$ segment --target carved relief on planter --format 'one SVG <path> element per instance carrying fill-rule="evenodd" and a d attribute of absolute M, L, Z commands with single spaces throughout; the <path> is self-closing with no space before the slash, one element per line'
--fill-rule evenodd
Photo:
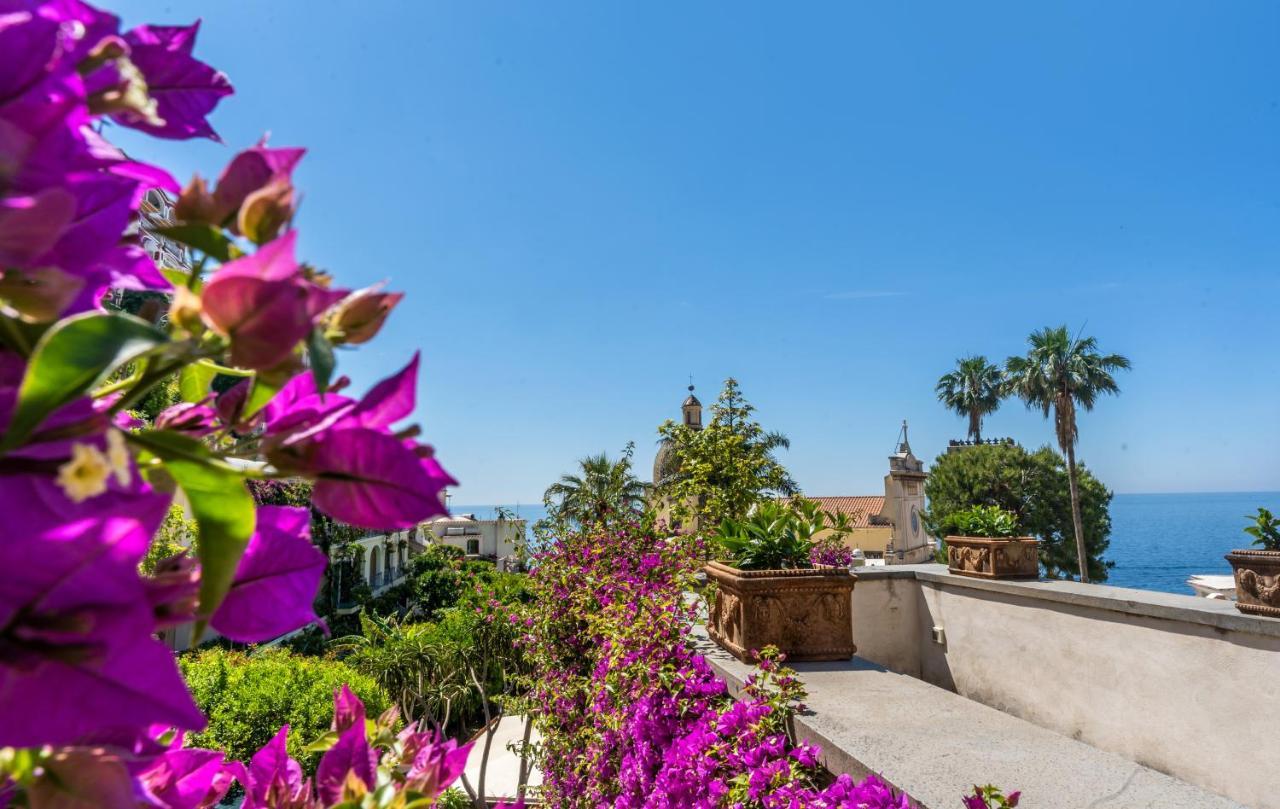
<path fill-rule="evenodd" d="M 1235 550 L 1225 556 L 1233 568 L 1236 586 L 1236 608 L 1245 613 L 1280 618 L 1280 551 L 1250 550 Z"/>
<path fill-rule="evenodd" d="M 950 572 L 962 575 L 986 578 L 1037 578 L 1039 574 L 1038 541 L 1031 537 L 993 538 L 949 536 L 945 539 L 948 556 L 948 565 Z"/>
<path fill-rule="evenodd" d="M 711 562 L 706 567 L 707 577 L 718 585 L 709 614 L 708 633 L 714 640 L 740 660 L 752 663 L 751 652 L 772 644 L 787 654 L 790 661 L 849 659 L 856 650 L 852 638 L 851 597 L 856 577 L 841 568 L 820 568 L 793 570 L 743 571 L 718 562 Z"/>

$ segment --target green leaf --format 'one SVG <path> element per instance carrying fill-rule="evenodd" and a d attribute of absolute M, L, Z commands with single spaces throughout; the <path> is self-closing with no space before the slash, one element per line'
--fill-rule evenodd
<path fill-rule="evenodd" d="M 61 320 L 45 333 L 35 346 L 18 394 L 18 400 L 6 434 L 0 448 L 11 448 L 21 443 L 52 411 L 84 394 L 107 378 L 114 369 L 141 356 L 167 341 L 166 335 L 144 320 L 120 312 L 90 312 Z"/>
<path fill-rule="evenodd" d="M 231 240 L 222 230 L 207 224 L 195 223 L 183 223 L 156 228 L 156 232 L 166 237 L 203 252 L 221 262 L 231 261 L 234 245 Z"/>
<path fill-rule="evenodd" d="M 265 377 L 259 372 L 250 383 L 251 387 L 249 395 L 244 407 L 242 418 L 247 419 L 256 414 L 273 398 L 287 380 L 276 381 Z"/>
<path fill-rule="evenodd" d="M 174 268 L 163 267 L 159 270 L 165 278 L 175 287 L 186 287 L 198 293 L 203 285 L 203 282 L 197 273 Z"/>
<path fill-rule="evenodd" d="M 196 624 L 196 635 L 202 633 L 207 618 L 215 611 L 230 588 L 237 566 L 255 528 L 255 504 L 245 485 L 243 473 L 216 456 L 198 440 L 168 431 L 149 430 L 126 435 L 128 439 L 164 461 L 165 468 L 185 494 L 198 527 L 197 555 L 201 564 L 201 579 L 198 614 L 204 617 Z"/>
<path fill-rule="evenodd" d="M 214 365 L 206 361 L 199 361 L 182 367 L 179 377 L 179 394 L 184 402 L 199 402 L 208 395 L 212 381 L 219 373 Z"/>
<path fill-rule="evenodd" d="M 307 348 L 309 359 L 317 390 L 322 392 L 328 389 L 336 363 L 332 344 L 324 335 L 323 329 L 316 327 L 311 332 L 307 341 Z"/>
<path fill-rule="evenodd" d="M 326 752 L 335 745 L 340 735 L 335 731 L 328 731 L 305 747 L 303 752 Z"/>

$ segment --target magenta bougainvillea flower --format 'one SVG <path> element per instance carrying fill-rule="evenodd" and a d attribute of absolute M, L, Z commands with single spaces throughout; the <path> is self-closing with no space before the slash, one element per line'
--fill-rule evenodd
<path fill-rule="evenodd" d="M 158 415 L 154 423 L 157 428 L 171 430 L 193 436 L 201 436 L 210 434 L 218 428 L 218 413 L 207 398 L 200 402 L 181 402 L 167 408 Z"/>
<path fill-rule="evenodd" d="M 278 471 L 317 479 L 317 500 L 332 514 L 369 527 L 400 527 L 441 512 L 439 489 L 453 481 L 400 421 L 412 412 L 417 362 L 357 400 L 295 382 L 262 414 L 248 394 L 272 390 L 299 354 L 299 342 L 316 334 L 316 373 L 326 377 L 324 342 L 360 344 L 375 335 L 401 296 L 369 289 L 352 296 L 295 259 L 291 225 L 298 198 L 291 175 L 304 151 L 258 145 L 235 156 L 210 192 L 197 177 L 180 196 L 172 213 L 179 226 L 156 234 L 140 209 L 153 188 L 177 194 L 179 185 L 163 169 L 130 159 L 108 141 L 104 118 L 164 138 L 217 138 L 207 116 L 232 89 L 223 74 L 194 57 L 198 25 L 144 26 L 122 33 L 117 17 L 78 0 L 0 0 L 0 294 L 6 338 L 0 356 L 0 509 L 9 519 L 0 554 L 0 747 L 30 747 L 23 755 L 0 757 L 0 805 L 198 808 L 213 805 L 239 779 L 247 808 L 312 809 L 366 793 L 384 775 L 377 800 L 394 799 L 410 770 L 423 787 L 447 785 L 465 757 L 453 743 L 436 743 L 437 765 L 399 762 L 387 719 L 368 737 L 363 705 L 345 688 L 335 702 L 336 743 L 322 757 L 318 783 L 286 754 L 287 726 L 246 765 L 212 751 L 183 748 L 180 730 L 205 726 L 158 631 L 197 618 L 204 573 L 232 583 L 225 597 L 208 607 L 210 624 L 235 641 L 263 641 L 316 620 L 312 605 L 327 559 L 309 540 L 310 510 L 267 506 L 253 513 L 243 485 L 252 473 L 225 461 L 231 455 L 274 461 Z M 184 243 L 196 256 L 165 323 L 148 303 L 134 317 L 103 309 L 108 290 L 172 290 L 168 276 L 142 248 L 140 234 Z M 138 568 L 171 504 L 176 483 L 199 524 L 198 553 L 177 553 L 141 574 Z M 149 425 L 129 414 L 155 386 L 177 379 L 185 402 L 166 409 Z M 209 393 L 214 372 L 257 377 L 216 397 Z M 375 744 L 391 762 L 378 776 Z"/>
<path fill-rule="evenodd" d="M 444 488 L 457 483 L 432 456 L 430 448 L 393 434 L 392 427 L 413 411 L 419 357 L 415 358 L 398 373 L 378 383 L 359 401 L 334 393 L 318 393 L 311 373 L 300 374 L 285 385 L 264 410 L 264 449 L 268 459 L 281 470 L 316 478 L 312 501 L 318 509 L 343 522 L 378 530 L 399 530 L 445 512 L 440 495 Z"/>
<path fill-rule="evenodd" d="M 224 754 L 213 750 L 182 748 L 182 735 L 178 734 L 169 749 L 142 764 L 136 776 L 137 791 L 152 805 L 166 809 L 201 809 L 214 806 L 225 796 L 234 780 L 233 772 L 228 769 Z"/>
<path fill-rule="evenodd" d="M 403 760 L 408 763 L 406 782 L 412 789 L 428 794 L 438 794 L 448 788 L 462 775 L 473 744 L 459 745 L 453 739 L 445 739 L 441 733 L 418 730 L 416 724 L 411 724 L 397 736 L 404 749 Z"/>
<path fill-rule="evenodd" d="M 366 718 L 366 712 L 364 704 L 348 685 L 344 684 L 335 692 L 334 705 L 334 714 L 331 725 L 332 730 L 341 733 L 353 725 L 364 722 Z"/>
<path fill-rule="evenodd" d="M 312 805 L 312 785 L 304 776 L 301 765 L 289 756 L 287 751 L 288 725 L 284 725 L 272 740 L 253 756 L 247 768 L 237 762 L 230 765 L 230 769 L 245 790 L 245 798 L 241 809 L 309 809 Z"/>
<path fill-rule="evenodd" d="M 292 191 L 292 172 L 306 152 L 301 148 L 268 148 L 265 137 L 259 144 L 237 154 L 222 171 L 212 192 L 208 188 L 205 180 L 197 175 L 182 191 L 175 206 L 175 215 L 181 220 L 229 227 L 235 232 L 239 231 L 237 213 L 249 198 L 273 188 L 277 193 L 287 195 Z"/>
<path fill-rule="evenodd" d="M 345 291 L 325 288 L 305 278 L 294 256 L 296 232 L 290 231 L 251 255 L 224 264 L 208 281 L 202 295 L 204 314 L 209 325 L 231 339 L 231 361 L 244 368 L 265 369 L 277 366 L 289 357 L 297 346 L 311 331 L 321 314 L 345 295 Z"/>
<path fill-rule="evenodd" d="M 313 606 L 323 575 L 327 558 L 310 542 L 310 509 L 278 506 L 259 506 L 257 512 L 255 532 L 238 566 L 232 587 L 209 622 L 221 634 L 239 642 L 259 642 L 269 640 L 318 620 Z"/>
<path fill-rule="evenodd" d="M 156 622 L 136 569 L 167 507 L 165 499 L 119 499 L 110 513 L 51 525 L 29 527 L 23 524 L 24 503 L 3 502 L 12 530 L 0 544 L 0 568 L 6 571 L 0 602 L 0 746 L 38 746 L 44 744 L 68 744 L 105 737 L 131 739 L 154 722 L 189 729 L 202 729 L 205 721 L 188 694 L 170 650 L 152 636 Z M 14 493 L 7 479 L 1 500 L 8 501 L 13 494 L 38 497 L 42 489 L 30 486 Z"/>
<path fill-rule="evenodd" d="M 353 776 L 368 789 L 372 789 L 376 777 L 377 757 L 367 740 L 364 705 L 345 684 L 335 696 L 335 712 L 333 728 L 339 735 L 337 741 L 322 757 L 316 771 L 316 793 L 328 805 L 340 803 L 343 799 L 344 787 Z"/>
<path fill-rule="evenodd" d="M 249 196 L 275 182 L 291 183 L 292 172 L 305 154 L 305 149 L 292 147 L 278 148 L 267 148 L 265 138 L 258 145 L 242 151 L 230 162 L 219 177 L 212 195 L 221 221 L 225 221 L 235 213 Z"/>
<path fill-rule="evenodd" d="M 441 494 L 445 488 L 456 483 L 432 458 L 419 456 L 420 448 L 374 429 L 358 428 L 332 431 L 318 438 L 311 447 L 307 462 L 318 477 L 313 492 L 313 505 L 335 518 L 354 525 L 383 530 L 396 530 L 411 527 L 425 519 L 447 513 L 441 501 Z"/>
<path fill-rule="evenodd" d="M 222 98 L 233 93 L 233 88 L 225 75 L 193 57 L 192 53 L 200 22 L 187 26 L 140 26 L 124 34 L 124 41 L 129 45 L 129 60 L 142 73 L 150 98 L 154 100 L 159 124 L 128 114 L 116 114 L 115 119 L 124 125 L 141 130 L 158 137 L 182 139 L 202 137 L 218 140 L 218 136 L 206 119 Z"/>

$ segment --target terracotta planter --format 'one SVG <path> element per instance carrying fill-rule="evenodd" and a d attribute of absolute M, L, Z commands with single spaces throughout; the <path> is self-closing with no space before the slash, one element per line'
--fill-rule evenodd
<path fill-rule="evenodd" d="M 1225 557 L 1232 566 L 1236 585 L 1236 608 L 1245 613 L 1280 618 L 1280 551 L 1254 550 L 1234 550 Z"/>
<path fill-rule="evenodd" d="M 790 661 L 847 660 L 857 651 L 852 639 L 851 594 L 857 578 L 844 569 L 831 567 L 785 570 L 744 571 L 718 562 L 711 562 L 704 567 L 708 579 L 718 585 L 708 622 L 708 633 L 720 645 L 740 660 L 752 663 L 751 652 L 773 644 L 786 654 Z"/>
<path fill-rule="evenodd" d="M 959 575 L 986 578 L 1039 578 L 1038 540 L 1030 537 L 995 538 L 948 536 L 946 540 L 949 571 Z"/>

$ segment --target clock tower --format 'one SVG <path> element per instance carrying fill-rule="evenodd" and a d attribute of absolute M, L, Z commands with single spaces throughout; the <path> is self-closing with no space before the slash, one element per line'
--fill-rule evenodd
<path fill-rule="evenodd" d="M 913 564 L 931 561 L 933 552 L 922 522 L 925 505 L 924 483 L 927 478 L 922 461 L 914 456 L 909 445 L 907 424 L 904 420 L 899 436 L 897 451 L 889 457 L 889 472 L 885 479 L 885 504 L 880 516 L 889 518 L 893 523 L 892 539 L 885 552 L 886 564 Z"/>

